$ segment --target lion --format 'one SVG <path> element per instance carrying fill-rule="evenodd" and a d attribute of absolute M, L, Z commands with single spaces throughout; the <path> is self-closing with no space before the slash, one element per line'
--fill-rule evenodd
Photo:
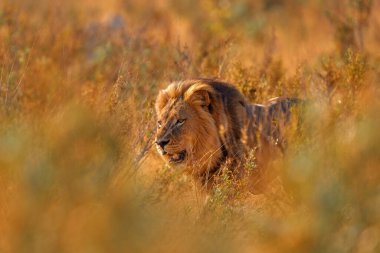
<path fill-rule="evenodd" d="M 264 149 L 271 145 L 283 150 L 287 144 L 281 129 L 290 121 L 291 108 L 301 99 L 281 97 L 270 99 L 265 105 L 249 103 L 242 93 L 233 85 L 225 82 L 209 79 L 195 79 L 175 82 L 171 83 L 167 88 L 159 92 L 155 106 L 157 117 L 157 131 L 155 141 L 156 147 L 160 155 L 173 167 L 182 168 L 198 178 L 204 178 L 216 173 L 227 160 L 234 161 L 232 168 L 243 162 L 250 150 L 257 149 Z"/>

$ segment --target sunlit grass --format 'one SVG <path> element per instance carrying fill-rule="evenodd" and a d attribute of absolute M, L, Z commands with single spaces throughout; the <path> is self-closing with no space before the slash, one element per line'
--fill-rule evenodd
<path fill-rule="evenodd" d="M 379 90 L 380 72 L 378 27 L 380 6 L 377 1 L 357 0 L 337 1 L 295 1 L 291 0 L 223 1 L 147 1 L 89 1 L 4 0 L 0 4 L 0 252 L 324 252 L 380 252 L 380 149 Z M 217 78 L 235 84 L 251 101 L 260 103 L 274 96 L 298 96 L 308 101 L 302 115 L 302 124 L 289 131 L 289 145 L 284 155 L 273 159 L 263 195 L 254 195 L 246 189 L 250 181 L 233 179 L 227 167 L 216 180 L 217 186 L 208 190 L 203 189 L 189 176 L 165 166 L 151 145 L 155 129 L 153 103 L 158 91 L 171 81 L 195 77 Z M 246 163 L 246 170 L 256 174 L 256 157 L 250 156 Z"/>

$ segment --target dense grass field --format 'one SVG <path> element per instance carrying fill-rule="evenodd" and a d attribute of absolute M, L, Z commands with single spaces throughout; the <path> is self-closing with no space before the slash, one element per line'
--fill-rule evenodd
<path fill-rule="evenodd" d="M 375 0 L 67 0 L 0 0 L 0 252 L 198 252 L 202 253 L 243 252 L 358 252 L 363 253 L 380 252 L 380 1 Z M 259 103 L 277 95 L 296 96 L 311 101 L 301 131 L 289 135 L 289 147 L 285 154 L 274 158 L 268 169 L 273 176 L 266 184 L 263 194 L 254 195 L 227 173 L 221 175 L 216 186 L 209 191 L 199 188 L 191 177 L 165 166 L 152 145 L 156 125 L 154 101 L 158 91 L 172 81 L 195 77 L 215 78 L 233 83 L 253 102 Z M 252 156 L 246 163 L 247 170 L 256 170 L 256 159 Z"/>

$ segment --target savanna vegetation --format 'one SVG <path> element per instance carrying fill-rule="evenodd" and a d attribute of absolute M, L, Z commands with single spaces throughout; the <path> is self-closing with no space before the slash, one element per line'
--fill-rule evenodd
<path fill-rule="evenodd" d="M 380 16 L 380 2 L 376 0 L 147 0 L 1 0 L 0 5 L 0 252 L 290 252 L 380 252 Z M 305 114 L 301 131 L 291 134 L 287 152 L 272 161 L 269 169 L 274 176 L 268 183 L 263 194 L 253 195 L 229 175 L 228 170 L 220 175 L 214 188 L 207 192 L 197 187 L 191 177 L 164 165 L 152 145 L 156 123 L 153 104 L 158 91 L 171 81 L 194 77 L 216 78 L 235 84 L 253 102 L 260 103 L 271 97 L 282 95 L 304 98 L 311 102 Z M 246 170 L 256 170 L 256 161 L 254 155 L 247 160 Z"/>

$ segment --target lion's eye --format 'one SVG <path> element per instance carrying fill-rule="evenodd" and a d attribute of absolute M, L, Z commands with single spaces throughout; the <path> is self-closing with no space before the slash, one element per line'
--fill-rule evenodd
<path fill-rule="evenodd" d="M 178 119 L 176 123 L 176 125 L 181 126 L 179 125 L 183 125 L 186 120 L 187 119 Z"/>
<path fill-rule="evenodd" d="M 160 128 L 161 128 L 161 123 L 162 125 L 161 121 L 158 121 L 157 123 L 157 127 Z"/>

